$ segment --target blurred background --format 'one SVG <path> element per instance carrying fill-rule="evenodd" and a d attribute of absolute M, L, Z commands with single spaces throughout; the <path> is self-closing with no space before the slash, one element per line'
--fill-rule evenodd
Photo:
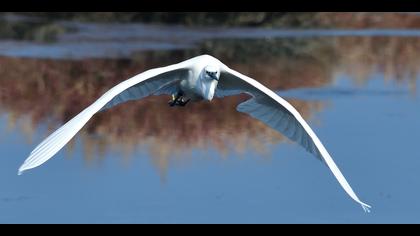
<path fill-rule="evenodd" d="M 419 223 L 420 158 L 416 146 L 420 140 L 418 83 L 420 64 L 420 13 L 293 13 L 257 12 L 223 13 L 113 12 L 13 13 L 0 13 L 0 169 L 0 222 L 9 223 L 309 223 Z M 237 96 L 175 108 L 168 107 L 169 96 L 154 96 L 138 101 L 132 101 L 98 114 L 49 162 L 20 176 L 15 175 L 19 166 L 38 143 L 116 84 L 148 69 L 172 64 L 202 54 L 211 54 L 230 67 L 257 80 L 281 94 L 296 107 L 318 135 L 359 197 L 373 207 L 371 214 L 367 214 L 345 194 L 326 166 L 304 150 L 258 121 L 235 110 L 236 105 L 248 97 Z"/>

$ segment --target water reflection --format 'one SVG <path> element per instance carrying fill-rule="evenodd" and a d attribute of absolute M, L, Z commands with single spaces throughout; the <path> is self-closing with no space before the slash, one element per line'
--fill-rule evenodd
<path fill-rule="evenodd" d="M 416 94 L 416 80 L 420 70 L 420 58 L 418 54 L 420 47 L 420 39 L 416 37 L 410 38 L 402 38 L 395 36 L 393 37 L 378 37 L 374 38 L 368 37 L 364 38 L 350 37 L 341 39 L 337 41 L 337 47 L 339 50 L 341 61 L 340 66 L 336 68 L 343 73 L 350 74 L 355 80 L 360 85 L 364 84 L 373 73 L 380 73 L 384 75 L 385 81 L 395 80 L 399 84 L 408 82 L 410 90 L 412 94 Z"/>
<path fill-rule="evenodd" d="M 205 41 L 195 48 L 186 50 L 142 52 L 134 55 L 132 59 L 103 59 L 59 60 L 1 57 L 0 62 L 0 112 L 8 115 L 8 125 L 10 129 L 18 128 L 27 137 L 27 141 L 35 146 L 34 138 L 41 126 L 47 125 L 48 129 L 41 132 L 44 137 L 78 113 L 111 87 L 119 82 L 147 69 L 180 61 L 199 54 L 210 52 L 231 67 L 258 80 L 272 89 L 283 90 L 302 88 L 319 88 L 333 83 L 337 73 L 345 73 L 354 78 L 356 83 L 363 85 L 375 73 L 383 73 L 385 80 L 394 80 L 398 82 L 409 82 L 412 93 L 416 92 L 416 78 L 419 72 L 420 58 L 416 52 L 420 46 L 420 38 L 395 37 L 351 37 L 307 39 L 211 40 Z M 153 158 L 153 162 L 164 176 L 171 159 L 178 160 L 187 158 L 192 149 L 206 150 L 213 147 L 225 158 L 232 152 L 256 151 L 264 154 L 271 146 L 285 140 L 281 135 L 255 120 L 235 110 L 237 104 L 247 96 L 228 97 L 222 100 L 217 99 L 210 103 L 203 102 L 176 109 L 167 106 L 168 97 L 160 96 L 123 104 L 110 110 L 96 115 L 66 147 L 67 151 L 71 153 L 74 147 L 74 140 L 81 139 L 86 161 L 102 157 L 108 150 L 117 150 L 123 155 L 130 155 L 139 148 L 146 149 Z M 290 100 L 306 119 L 310 119 L 326 107 L 328 98 L 321 101 Z"/>
<path fill-rule="evenodd" d="M 243 152 L 247 150 L 266 151 L 269 144 L 280 142 L 283 137 L 259 122 L 235 110 L 236 105 L 247 97 L 241 96 L 215 100 L 211 103 L 196 103 L 184 108 L 172 108 L 167 105 L 168 96 L 153 96 L 140 101 L 129 102 L 102 113 L 97 114 L 77 136 L 81 138 L 86 160 L 100 156 L 110 149 L 118 150 L 126 154 L 131 154 L 139 146 L 145 147 L 154 158 L 160 169 L 167 169 L 168 158 L 188 153 L 192 149 L 207 149 L 212 146 L 225 156 L 230 152 Z M 28 141 L 32 141 L 38 126 L 46 124 L 49 128 L 41 135 L 46 136 L 57 127 L 78 113 L 116 83 L 144 70 L 155 63 L 112 60 L 59 61 L 28 59 L 0 58 L 0 62 L 3 66 L 0 72 L 0 83 L 3 89 L 0 100 L 2 112 L 8 114 L 8 123 L 10 128 L 17 126 L 26 136 Z M 320 102 L 307 102 L 295 100 L 291 102 L 308 118 L 314 110 L 320 110 L 324 104 Z M 267 84 L 273 88 L 288 87 L 287 80 L 274 80 L 277 82 Z M 270 74 L 264 74 L 258 69 L 254 75 L 270 82 Z M 70 152 L 74 146 L 70 143 L 67 148 Z"/>

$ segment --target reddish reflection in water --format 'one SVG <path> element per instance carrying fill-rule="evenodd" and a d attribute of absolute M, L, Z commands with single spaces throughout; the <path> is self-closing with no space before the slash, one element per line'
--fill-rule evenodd
<path fill-rule="evenodd" d="M 212 147 L 220 152 L 222 157 L 226 157 L 231 152 L 241 152 L 254 151 L 265 154 L 270 145 L 286 140 L 281 135 L 248 116 L 234 110 L 237 104 L 246 99 L 246 96 L 238 96 L 191 104 L 183 108 L 172 108 L 167 106 L 168 96 L 153 96 L 140 101 L 128 102 L 94 116 L 76 137 L 80 138 L 88 163 L 96 157 L 103 157 L 105 152 L 111 148 L 129 154 L 140 148 L 150 153 L 153 161 L 164 174 L 172 157 L 176 160 L 187 159 L 191 149 L 205 150 Z M 9 127 L 17 126 L 28 138 L 29 142 L 35 146 L 31 141 L 37 127 L 41 124 L 47 124 L 50 129 L 41 135 L 46 136 L 59 126 L 74 116 L 114 85 L 134 75 L 150 68 L 174 63 L 204 52 L 198 50 L 187 52 L 145 53 L 137 56 L 132 60 L 113 60 L 87 59 L 82 61 L 29 59 L 0 57 L 0 96 L 1 112 L 8 115 Z M 380 37 L 347 37 L 340 38 L 321 40 L 309 40 L 304 49 L 294 56 L 271 55 L 269 51 L 264 51 L 248 60 L 243 61 L 234 53 L 216 47 L 214 55 L 231 67 L 258 80 L 273 90 L 307 87 L 320 87 L 332 83 L 335 73 L 346 73 L 360 83 L 369 79 L 369 75 L 375 72 L 383 73 L 386 80 L 409 81 L 411 90 L 415 93 L 415 79 L 419 72 L 420 58 L 416 52 L 420 46 L 420 38 Z M 307 120 L 325 107 L 325 102 L 290 100 Z M 74 140 L 65 147 L 71 153 L 74 145 Z"/>
<path fill-rule="evenodd" d="M 204 149 L 213 147 L 225 154 L 231 151 L 243 152 L 246 148 L 264 153 L 269 143 L 282 141 L 283 137 L 263 124 L 235 110 L 237 104 L 246 99 L 245 95 L 213 100 L 211 103 L 207 102 L 194 103 L 182 108 L 172 108 L 167 105 L 168 96 L 154 96 L 138 101 L 128 102 L 96 115 L 82 130 L 77 136 L 81 137 L 87 160 L 93 158 L 95 152 L 103 153 L 110 147 L 118 149 L 129 154 L 142 144 L 155 158 L 159 166 L 165 165 L 166 159 L 175 153 L 184 153 L 192 149 Z M 75 115 L 99 97 L 104 92 L 117 83 L 158 64 L 151 60 L 135 61 L 101 60 L 67 61 L 38 60 L 33 59 L 0 58 L 0 83 L 3 88 L 0 99 L 2 110 L 9 114 L 9 123 L 14 125 L 19 118 L 25 117 L 19 124 L 22 131 L 31 139 L 37 126 L 45 122 L 51 129 L 44 136 Z M 292 87 L 297 87 L 301 80 L 290 73 L 286 79 L 277 79 L 278 65 L 273 61 L 251 71 L 248 66 L 232 63 L 232 66 L 259 79 L 273 89 Z M 323 104 L 315 102 L 291 101 L 307 118 L 313 109 L 320 110 Z M 68 145 L 70 152 L 72 146 Z"/>
<path fill-rule="evenodd" d="M 416 93 L 416 83 L 417 77 L 420 71 L 420 57 L 418 53 L 420 50 L 420 39 L 415 37 L 410 38 L 390 37 L 348 37 L 337 41 L 337 46 L 341 58 L 341 62 L 337 70 L 352 75 L 357 83 L 361 85 L 368 80 L 370 75 L 378 72 L 384 75 L 385 81 L 395 80 L 399 83 L 403 83 L 408 82 L 412 94 Z"/>

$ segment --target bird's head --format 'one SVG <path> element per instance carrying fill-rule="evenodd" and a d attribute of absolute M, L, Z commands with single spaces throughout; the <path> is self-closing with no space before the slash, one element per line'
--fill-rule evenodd
<path fill-rule="evenodd" d="M 202 94 L 205 100 L 211 101 L 213 98 L 220 76 L 220 71 L 219 67 L 212 65 L 208 65 L 203 69 L 202 82 Z"/>
<path fill-rule="evenodd" d="M 208 79 L 213 80 L 214 80 L 218 81 L 220 76 L 220 71 L 218 67 L 210 65 L 209 65 L 204 68 L 205 75 Z"/>

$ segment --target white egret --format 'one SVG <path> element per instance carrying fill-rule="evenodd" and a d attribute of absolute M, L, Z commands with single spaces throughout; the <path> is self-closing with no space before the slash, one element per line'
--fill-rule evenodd
<path fill-rule="evenodd" d="M 221 97 L 244 93 L 250 94 L 252 98 L 238 105 L 237 110 L 248 114 L 280 132 L 292 140 L 298 143 L 321 160 L 325 162 L 343 188 L 351 198 L 362 206 L 365 211 L 369 211 L 370 206 L 360 201 L 317 136 L 294 107 L 285 100 L 259 82 L 236 71 L 225 65 L 217 59 L 208 55 L 202 55 L 179 63 L 163 67 L 148 70 L 120 83 L 109 90 L 96 101 L 49 136 L 34 149 L 19 169 L 19 176 L 26 170 L 39 166 L 48 160 L 60 150 L 88 121 L 94 114 L 129 100 L 140 99 L 150 95 L 168 94 L 172 96 L 172 100 L 168 102 L 170 106 L 185 106 L 189 101 L 212 100 L 214 96 Z"/>

